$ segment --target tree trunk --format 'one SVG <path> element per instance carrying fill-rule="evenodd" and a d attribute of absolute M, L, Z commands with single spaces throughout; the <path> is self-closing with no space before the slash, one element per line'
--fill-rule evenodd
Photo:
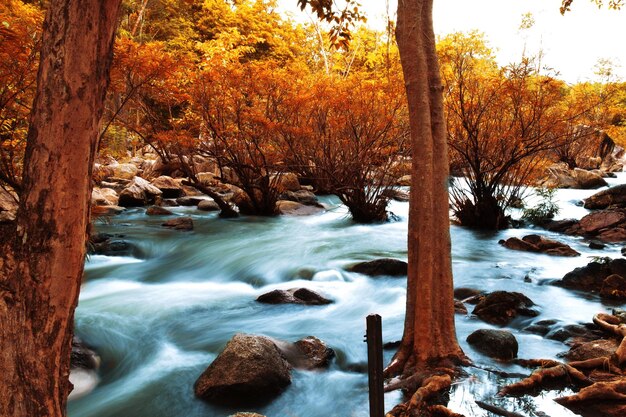
<path fill-rule="evenodd" d="M 454 322 L 453 287 L 449 228 L 448 193 L 448 162 L 446 132 L 443 108 L 442 86 L 435 46 L 435 40 L 432 23 L 432 0 L 399 0 L 398 5 L 397 41 L 400 54 L 408 100 L 412 147 L 412 176 L 408 239 L 408 264 L 407 305 L 403 339 L 400 347 L 386 371 L 387 375 L 400 375 L 407 377 L 449 359 L 456 363 L 464 359 L 464 355 L 457 341 Z"/>
<path fill-rule="evenodd" d="M 88 223 L 92 165 L 97 145 L 98 127 L 106 91 L 115 29 L 120 0 L 50 0 L 45 18 L 37 90 L 34 101 L 27 141 L 21 198 L 14 232 L 3 246 L 0 262 L 0 349 L 0 415 L 16 417 L 65 416 L 67 397 L 72 387 L 68 380 L 74 314 L 82 276 Z"/>

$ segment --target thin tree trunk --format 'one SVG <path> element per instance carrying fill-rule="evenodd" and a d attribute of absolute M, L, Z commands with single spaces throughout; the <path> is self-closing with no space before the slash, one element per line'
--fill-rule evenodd
<path fill-rule="evenodd" d="M 442 87 L 435 47 L 435 41 L 432 24 L 432 0 L 399 0 L 398 5 L 398 24 L 396 33 L 408 98 L 412 146 L 412 176 L 408 239 L 408 262 L 407 303 L 404 333 L 400 348 L 387 369 L 387 375 L 402 374 L 405 378 L 443 359 L 462 360 L 464 356 L 457 342 L 454 321 L 447 185 L 448 167 L 446 134 L 442 98 Z"/>
<path fill-rule="evenodd" d="M 106 92 L 115 28 L 120 0 L 50 0 L 45 20 L 37 89 L 27 140 L 23 185 L 14 234 L 4 246 L 0 263 L 0 385 L 0 415 L 16 417 L 56 417 L 65 415 L 67 396 L 71 389 L 69 374 L 73 318 L 82 276 L 89 211 L 92 166 L 98 137 L 98 125 Z"/>

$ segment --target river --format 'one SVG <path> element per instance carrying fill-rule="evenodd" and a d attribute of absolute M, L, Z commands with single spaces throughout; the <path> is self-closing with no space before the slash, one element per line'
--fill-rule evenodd
<path fill-rule="evenodd" d="M 176 215 L 191 215 L 196 229 L 190 233 L 162 228 L 163 216 L 147 216 L 144 209 L 131 209 L 96 225 L 98 231 L 122 235 L 141 250 L 137 257 L 89 256 L 76 315 L 76 333 L 101 354 L 100 383 L 92 393 L 69 402 L 69 417 L 226 417 L 237 411 L 255 411 L 270 417 L 368 417 L 365 329 L 365 317 L 373 312 L 382 315 L 384 342 L 401 339 L 405 303 L 406 279 L 372 278 L 346 271 L 346 267 L 358 261 L 387 257 L 405 259 L 408 203 L 392 202 L 389 209 L 400 218 L 395 222 L 373 225 L 354 225 L 344 208 L 335 197 L 323 197 L 322 201 L 329 209 L 320 215 L 297 217 L 219 219 L 216 214 L 185 207 L 173 208 Z M 545 319 L 559 319 L 564 325 L 590 321 L 594 313 L 614 306 L 605 306 L 598 297 L 588 296 L 546 284 L 579 266 L 587 264 L 593 256 L 621 257 L 621 245 L 608 245 L 603 251 L 593 250 L 580 238 L 531 229 L 511 229 L 495 233 L 480 233 L 452 225 L 451 230 L 455 287 L 471 287 L 487 291 L 502 290 L 522 292 L 536 303 L 539 317 L 517 319 L 505 328 L 513 331 L 520 345 L 519 358 L 555 358 L 567 348 L 566 344 L 522 331 L 528 324 Z M 267 405 L 251 410 L 215 407 L 193 397 L 193 383 L 236 332 L 266 335 L 291 342 L 313 334 L 335 349 L 337 356 L 327 371 L 293 371 L 293 382 L 283 394 Z M 451 395 L 451 408 L 468 416 L 490 416 L 474 404 L 474 398 L 491 402 L 501 382 L 492 373 L 468 367 L 468 375 L 460 379 Z M 498 244 L 498 240 L 537 232 L 567 243 L 583 255 L 576 258 L 562 258 L 509 250 Z M 267 305 L 255 302 L 256 297 L 274 288 L 308 287 L 335 301 L 325 306 Z M 513 365 L 498 363 L 474 351 L 464 340 L 478 328 L 494 328 L 472 316 L 456 315 L 459 343 L 477 367 L 501 369 L 512 372 L 529 372 Z M 551 394 L 542 397 L 498 400 L 500 404 L 531 416 L 544 414 L 554 417 L 575 415 L 550 400 Z M 587 211 L 575 204 L 596 191 L 558 190 L 559 218 L 582 217 Z M 400 400 L 398 392 L 386 394 L 387 410 Z M 626 182 L 626 176 L 621 172 L 610 184 Z M 386 362 L 394 352 L 385 351 Z"/>

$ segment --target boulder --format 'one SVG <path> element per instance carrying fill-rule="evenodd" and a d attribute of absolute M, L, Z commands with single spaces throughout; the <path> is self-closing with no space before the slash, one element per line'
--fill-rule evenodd
<path fill-rule="evenodd" d="M 507 241 L 501 240 L 499 243 L 510 249 L 524 251 L 542 253 L 554 256 L 567 256 L 569 257 L 580 256 L 580 253 L 571 248 L 569 245 L 537 235 L 528 235 L 520 239 L 516 237 L 512 237 L 506 240 Z"/>
<path fill-rule="evenodd" d="M 517 357 L 518 347 L 518 343 L 515 337 L 510 331 L 489 329 L 479 329 L 470 334 L 466 340 L 476 350 L 490 357 L 503 360 L 510 360 Z"/>
<path fill-rule="evenodd" d="M 321 207 L 320 203 L 314 193 L 308 190 L 303 189 L 296 191 L 286 191 L 280 194 L 279 200 L 285 200 L 297 202 L 305 205 L 309 205 Z"/>
<path fill-rule="evenodd" d="M 566 163 L 558 163 L 549 167 L 547 171 L 547 177 L 542 181 L 542 185 L 549 188 L 592 189 L 599 188 L 608 185 L 600 172 L 577 168 L 571 170 Z"/>
<path fill-rule="evenodd" d="M 601 250 L 605 248 L 606 246 L 605 244 L 599 241 L 593 240 L 591 242 L 590 240 L 588 247 L 591 249 L 597 250 Z"/>
<path fill-rule="evenodd" d="M 119 206 L 91 206 L 91 217 L 110 216 L 119 214 L 124 211 L 124 208 Z"/>
<path fill-rule="evenodd" d="M 411 186 L 411 175 L 404 175 L 397 180 L 396 185 L 401 186 Z"/>
<path fill-rule="evenodd" d="M 477 289 L 471 288 L 460 287 L 454 289 L 454 298 L 459 300 L 471 302 L 471 299 L 474 299 L 484 293 L 483 291 Z"/>
<path fill-rule="evenodd" d="M 200 202 L 204 201 L 204 198 L 197 196 L 184 196 L 186 197 L 182 197 L 176 198 L 176 200 L 177 204 L 181 206 L 197 206 Z"/>
<path fill-rule="evenodd" d="M 168 176 L 160 176 L 151 181 L 151 184 L 161 190 L 163 198 L 177 198 L 181 197 L 185 195 L 185 193 L 180 182 L 179 182 Z"/>
<path fill-rule="evenodd" d="M 335 356 L 334 350 L 330 348 L 321 340 L 313 336 L 308 336 L 294 343 L 279 341 L 275 341 L 278 348 L 289 363 L 293 368 L 306 370 L 323 369 L 328 367 L 331 361 Z"/>
<path fill-rule="evenodd" d="M 139 177 L 134 177 L 132 181 L 119 195 L 119 205 L 123 207 L 139 207 L 154 203 L 157 196 L 161 196 L 162 192 L 147 181 Z"/>
<path fill-rule="evenodd" d="M 600 296 L 604 298 L 622 300 L 626 299 L 626 280 L 623 276 L 616 274 L 612 274 L 603 280 L 602 285 L 600 291 Z"/>
<path fill-rule="evenodd" d="M 286 172 L 286 173 L 275 174 L 271 176 L 270 181 L 275 182 L 275 186 L 279 193 L 287 191 L 297 191 L 301 189 L 301 186 L 299 182 L 298 177 L 295 173 Z"/>
<path fill-rule="evenodd" d="M 382 195 L 392 200 L 403 202 L 408 202 L 410 199 L 410 194 L 407 192 L 400 190 L 392 188 L 388 188 L 388 189 L 383 190 Z"/>
<path fill-rule="evenodd" d="M 582 169 L 578 168 L 574 168 L 574 177 L 577 183 L 577 188 L 582 189 L 594 189 L 607 186 L 608 184 L 604 179 L 601 174 L 595 172 Z"/>
<path fill-rule="evenodd" d="M 578 188 L 578 183 L 569 169 L 567 163 L 558 163 L 549 167 L 547 171 L 547 176 L 542 182 L 542 186 L 549 188 Z"/>
<path fill-rule="evenodd" d="M 118 164 L 114 164 L 108 165 L 108 167 L 110 174 L 109 178 L 117 178 L 122 179 L 131 180 L 139 174 L 139 168 L 135 165 L 131 163 L 125 163 L 121 164 L 117 163 Z"/>
<path fill-rule="evenodd" d="M 236 334 L 227 344 L 224 349 L 200 376 L 194 384 L 194 391 L 196 396 L 207 401 L 220 404 L 235 405 L 250 405 L 266 402 L 278 395 L 291 383 L 290 366 L 273 341 L 267 337 L 243 334 Z"/>
<path fill-rule="evenodd" d="M 15 216 L 18 208 L 18 198 L 17 194 L 12 191 L 5 190 L 3 187 L 0 187 L 0 223 L 11 222 L 15 220 Z"/>
<path fill-rule="evenodd" d="M 458 314 L 462 314 L 466 315 L 468 312 L 467 308 L 462 301 L 458 300 L 455 299 L 454 302 L 455 313 Z"/>
<path fill-rule="evenodd" d="M 119 202 L 119 198 L 117 193 L 114 189 L 108 188 L 104 188 L 94 187 L 92 191 L 91 202 L 91 206 L 117 206 Z"/>
<path fill-rule="evenodd" d="M 579 222 L 580 231 L 584 234 L 596 234 L 603 230 L 622 224 L 626 219 L 626 213 L 623 211 L 604 210 L 591 213 L 583 217 Z"/>
<path fill-rule="evenodd" d="M 212 199 L 203 199 L 203 200 L 199 202 L 197 206 L 198 210 L 205 211 L 219 211 L 220 209 L 219 205 Z"/>
<path fill-rule="evenodd" d="M 554 282 L 553 285 L 576 290 L 608 296 L 615 298 L 622 299 L 626 298 L 626 292 L 622 292 L 623 288 L 625 290 L 623 277 L 626 277 L 626 259 L 621 258 L 619 259 L 610 259 L 592 262 L 585 266 L 577 268 L 569 272 L 559 281 Z"/>
<path fill-rule="evenodd" d="M 201 184 L 209 186 L 212 185 L 219 183 L 219 177 L 218 175 L 211 172 L 199 172 L 196 176 L 197 179 Z"/>
<path fill-rule="evenodd" d="M 168 220 L 161 225 L 164 227 L 171 228 L 177 230 L 181 230 L 188 231 L 193 230 L 194 226 L 193 225 L 193 221 L 191 217 L 178 217 L 173 219 Z"/>
<path fill-rule="evenodd" d="M 519 316 L 523 316 L 534 317 L 538 315 L 537 311 L 530 309 L 534 304 L 531 300 L 522 294 L 516 292 L 496 291 L 482 297 L 480 301 L 471 313 L 476 315 L 481 319 L 486 322 L 497 325 L 506 325 L 515 318 Z"/>
<path fill-rule="evenodd" d="M 256 301 L 268 304 L 292 304 L 315 305 L 323 305 L 332 303 L 333 302 L 316 292 L 306 288 L 294 288 L 287 290 L 273 290 L 258 297 Z"/>
<path fill-rule="evenodd" d="M 281 215 L 298 216 L 304 216 L 316 214 L 320 213 L 324 211 L 324 209 L 318 206 L 312 205 L 307 205 L 293 201 L 284 200 L 280 200 L 276 203 L 278 211 Z"/>
<path fill-rule="evenodd" d="M 594 194 L 586 199 L 584 201 L 584 207 L 588 209 L 604 209 L 609 207 L 609 206 L 626 208 L 626 184 L 620 184 Z"/>
<path fill-rule="evenodd" d="M 146 209 L 146 215 L 151 215 L 149 216 L 156 215 L 172 215 L 173 213 L 169 210 L 160 206 L 152 206 Z"/>
<path fill-rule="evenodd" d="M 358 263 L 348 268 L 349 271 L 359 273 L 370 276 L 407 276 L 407 263 L 403 261 L 390 258 L 383 258 L 370 261 Z"/>

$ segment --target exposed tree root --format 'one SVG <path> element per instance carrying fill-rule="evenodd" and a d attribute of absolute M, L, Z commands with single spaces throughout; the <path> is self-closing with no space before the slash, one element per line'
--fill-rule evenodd
<path fill-rule="evenodd" d="M 552 361 L 546 361 L 550 363 L 550 367 L 540 369 L 534 372 L 528 377 L 516 383 L 507 386 L 501 389 L 498 395 L 502 396 L 509 395 L 523 395 L 537 390 L 543 387 L 547 380 L 551 380 L 563 378 L 567 382 L 572 382 L 579 385 L 586 386 L 592 383 L 583 373 L 568 365 Z"/>
<path fill-rule="evenodd" d="M 459 375 L 458 365 L 467 363 L 465 356 L 457 358 L 443 358 L 436 363 L 432 363 L 428 366 L 419 367 L 421 371 L 414 369 L 405 372 L 406 377 L 392 380 L 385 388 L 386 392 L 401 388 L 406 395 L 407 401 L 394 407 L 385 417 L 463 417 L 459 414 L 455 413 L 437 402 L 444 393 L 450 388 L 453 378 Z"/>
<path fill-rule="evenodd" d="M 564 364 L 553 360 L 521 360 L 517 362 L 527 367 L 540 367 L 528 377 L 518 382 L 502 388 L 498 395 L 519 395 L 536 392 L 546 388 L 547 383 L 558 381 L 564 386 L 572 386 L 582 389 L 576 394 L 556 399 L 559 404 L 577 411 L 586 407 L 595 410 L 599 407 L 606 408 L 599 415 L 623 415 L 621 411 L 626 410 L 626 377 L 624 373 L 626 365 L 626 327 L 617 316 L 601 313 L 593 317 L 594 323 L 604 331 L 615 336 L 621 337 L 621 341 L 617 349 L 612 355 Z"/>
<path fill-rule="evenodd" d="M 626 401 L 626 380 L 622 379 L 610 382 L 598 382 L 588 387 L 581 389 L 577 394 L 569 396 L 557 398 L 555 401 L 564 406 L 570 405 L 586 401 L 595 400 L 613 400 Z"/>

